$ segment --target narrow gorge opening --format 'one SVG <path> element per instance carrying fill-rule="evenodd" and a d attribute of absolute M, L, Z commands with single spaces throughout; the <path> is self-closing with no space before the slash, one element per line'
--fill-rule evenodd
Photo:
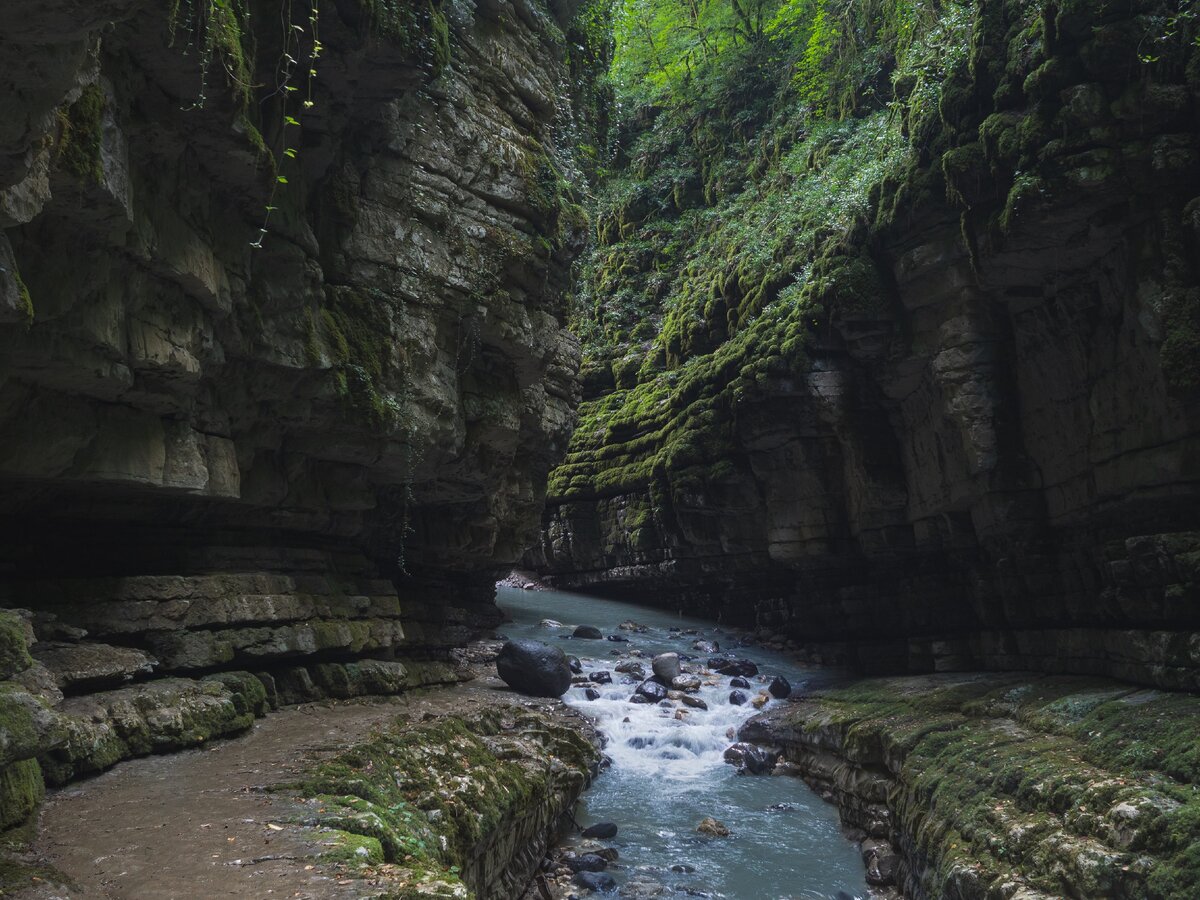
<path fill-rule="evenodd" d="M 0 4 L 0 895 L 30 898 L 227 896 L 561 898 L 593 892 L 626 896 L 976 898 L 1190 898 L 1200 895 L 1200 61 L 1197 0 L 123 0 L 3 0 Z"/>

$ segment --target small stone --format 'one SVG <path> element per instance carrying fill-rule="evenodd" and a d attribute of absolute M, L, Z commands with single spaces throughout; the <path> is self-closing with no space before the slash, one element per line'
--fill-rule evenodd
<path fill-rule="evenodd" d="M 765 691 L 760 691 L 751 701 L 752 706 L 757 709 L 762 709 L 771 699 L 770 695 Z"/>
<path fill-rule="evenodd" d="M 724 837 L 729 836 L 730 831 L 724 824 L 712 817 L 705 817 L 698 825 L 697 830 L 699 833 L 714 837 Z"/>
<path fill-rule="evenodd" d="M 582 664 L 578 657 L 574 656 L 568 656 L 567 658 L 569 667 L 574 674 L 581 674 L 583 670 L 582 668 Z"/>
<path fill-rule="evenodd" d="M 584 693 L 585 697 L 588 701 L 593 701 L 599 699 L 601 695 L 599 691 L 590 687 L 585 689 Z"/>
<path fill-rule="evenodd" d="M 697 870 L 692 866 L 687 864 L 674 864 L 670 867 L 670 871 L 677 873 L 681 873 L 688 874 L 693 873 Z"/>
<path fill-rule="evenodd" d="M 719 644 L 713 641 L 697 640 L 692 643 L 692 648 L 702 653 L 709 654 L 714 654 L 720 651 Z"/>
<path fill-rule="evenodd" d="M 608 635 L 606 639 L 611 642 L 621 643 L 625 643 L 629 642 L 629 639 L 623 636 L 619 635 Z"/>
<path fill-rule="evenodd" d="M 552 619 L 547 618 L 540 621 L 538 627 L 550 629 L 555 629 L 565 627 L 562 623 Z"/>

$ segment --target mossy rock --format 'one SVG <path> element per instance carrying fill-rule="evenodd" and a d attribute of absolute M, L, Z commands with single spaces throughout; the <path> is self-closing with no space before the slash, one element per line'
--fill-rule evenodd
<path fill-rule="evenodd" d="M 30 667 L 33 661 L 28 649 L 32 641 L 32 634 L 29 624 L 18 614 L 10 610 L 0 609 L 0 681 L 6 680 Z"/>
<path fill-rule="evenodd" d="M 43 797 L 45 790 L 42 772 L 38 762 L 33 759 L 24 759 L 0 769 L 0 832 L 22 823 L 35 812 Z"/>
<path fill-rule="evenodd" d="M 70 173 L 83 182 L 100 183 L 104 176 L 102 164 L 103 118 L 107 100 L 103 90 L 99 85 L 93 84 L 84 87 L 78 99 L 69 107 L 59 113 L 60 132 L 56 153 L 56 159 L 61 168 Z"/>

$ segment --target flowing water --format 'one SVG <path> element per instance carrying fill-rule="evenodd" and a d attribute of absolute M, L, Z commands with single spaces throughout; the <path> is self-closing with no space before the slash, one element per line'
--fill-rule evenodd
<path fill-rule="evenodd" d="M 751 705 L 731 706 L 729 678 L 717 675 L 719 685 L 702 687 L 698 695 L 710 709 L 689 709 L 685 719 L 675 719 L 675 710 L 628 702 L 637 684 L 627 684 L 612 668 L 633 649 L 640 650 L 648 674 L 652 656 L 669 651 L 705 659 L 709 654 L 691 648 L 694 641 L 706 639 L 757 663 L 762 676 L 784 675 L 796 690 L 834 677 L 826 672 L 802 669 L 782 654 L 755 647 L 726 646 L 727 636 L 710 623 L 613 601 L 558 592 L 523 591 L 500 586 L 497 603 L 514 618 L 500 630 L 508 637 L 544 640 L 581 659 L 585 671 L 610 670 L 614 683 L 599 686 L 600 698 L 588 701 L 581 687 L 573 687 L 563 699 L 591 715 L 608 741 L 605 751 L 613 762 L 584 796 L 578 818 L 581 826 L 609 820 L 620 825 L 617 837 L 605 843 L 619 849 L 621 869 L 610 870 L 620 883 L 644 876 L 685 897 L 689 889 L 729 900 L 842 900 L 866 896 L 864 866 L 854 845 L 842 834 L 835 809 L 818 798 L 798 778 L 740 775 L 722 759 L 732 739 L 727 734 L 757 712 Z M 631 642 L 568 639 L 572 628 L 551 629 L 538 624 L 547 617 L 568 625 L 587 624 Z M 710 839 L 695 831 L 700 821 L 710 815 L 730 828 L 731 837 Z M 627 619 L 649 627 L 645 634 L 618 630 Z M 766 685 L 751 677 L 751 698 Z"/>

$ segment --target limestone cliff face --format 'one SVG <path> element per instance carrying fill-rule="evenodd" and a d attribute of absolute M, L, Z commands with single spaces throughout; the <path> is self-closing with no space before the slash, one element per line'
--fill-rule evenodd
<path fill-rule="evenodd" d="M 534 561 L 562 587 L 615 592 L 759 626 L 811 643 L 817 656 L 883 670 L 988 667 L 1103 673 L 1171 687 L 1200 688 L 1200 382 L 1196 377 L 1200 307 L 1200 153 L 1198 55 L 1152 73 L 1137 56 L 1151 3 L 1095 4 L 975 3 L 970 66 L 948 79 L 936 124 L 921 138 L 907 181 L 874 189 L 870 221 L 843 237 L 867 273 L 834 285 L 810 317 L 804 364 L 752 373 L 716 364 L 692 391 L 721 429 L 678 464 L 659 456 L 640 479 L 611 474 L 630 459 L 653 459 L 675 427 L 633 416 L 580 433 L 556 481 Z M 622 408 L 621 362 L 600 365 L 593 395 Z"/>
<path fill-rule="evenodd" d="M 572 162 L 556 147 L 573 118 L 564 47 L 572 10 L 518 0 L 447 3 L 322 0 L 280 5 L 203 0 L 179 3 L 16 0 L 0 8 L 0 603 L 24 611 L 38 677 L 71 694 L 168 675 L 252 669 L 287 698 L 397 689 L 407 683 L 391 658 L 438 656 L 496 618 L 491 585 L 536 532 L 548 469 L 564 450 L 572 422 L 579 348 L 563 326 L 563 293 L 580 237 L 579 210 L 568 201 Z M 202 722 L 191 738 L 220 733 Z M 125 749 L 146 753 L 145 734 Z"/>

